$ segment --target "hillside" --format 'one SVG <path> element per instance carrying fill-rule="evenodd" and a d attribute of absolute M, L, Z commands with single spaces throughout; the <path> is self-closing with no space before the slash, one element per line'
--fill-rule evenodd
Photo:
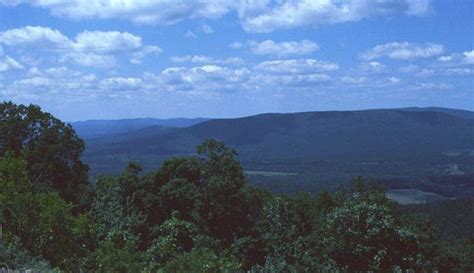
<path fill-rule="evenodd" d="M 321 179 L 348 177 L 358 174 L 369 176 L 420 176 L 437 161 L 443 164 L 456 163 L 469 170 L 470 154 L 474 148 L 474 120 L 431 110 L 427 111 L 403 109 L 383 110 L 313 112 L 282 114 L 266 114 L 234 119 L 218 119 L 206 121 L 186 128 L 166 128 L 153 126 L 111 138 L 100 138 L 88 141 L 84 158 L 91 166 L 93 174 L 102 173 L 118 173 L 129 160 L 140 162 L 147 170 L 158 167 L 165 158 L 175 155 L 194 154 L 194 147 L 206 138 L 213 138 L 223 141 L 238 151 L 240 158 L 247 169 L 265 171 L 283 171 L 300 173 L 303 168 L 305 173 L 318 174 Z M 455 154 L 454 158 L 445 154 Z M 434 170 L 428 170 L 431 176 Z"/>
<path fill-rule="evenodd" d="M 267 114 L 235 119 L 219 119 L 207 121 L 190 127 L 171 130 L 164 130 L 159 126 L 150 127 L 109 139 L 100 139 L 101 147 L 92 146 L 99 140 L 90 141 L 90 147 L 96 148 L 87 152 L 92 153 L 105 149 L 115 153 L 129 152 L 165 155 L 193 153 L 195 146 L 207 138 L 214 138 L 222 141 L 237 149 L 242 159 L 251 160 L 299 160 L 345 159 L 356 158 L 376 160 L 382 160 L 398 157 L 410 157 L 454 151 L 469 151 L 474 148 L 474 121 L 463 119 L 437 112 L 408 112 L 396 110 L 368 110 L 366 111 L 329 112 L 315 112 L 288 114 Z"/>

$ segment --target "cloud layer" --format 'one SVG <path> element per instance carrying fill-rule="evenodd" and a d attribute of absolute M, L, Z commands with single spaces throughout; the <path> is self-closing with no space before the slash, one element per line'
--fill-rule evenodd
<path fill-rule="evenodd" d="M 179 0 L 172 1 L 162 0 L 145 0 L 139 1 L 127 0 L 119 1 L 97 0 L 35 0 L 31 1 L 23 0 L 0 0 L 0 4 L 7 5 L 17 5 L 23 3 L 47 9 L 54 15 L 78 20 L 96 18 L 130 20 L 135 23 L 142 24 L 173 24 L 186 19 L 216 19 L 235 11 L 239 16 L 243 28 L 249 32 L 269 32 L 274 30 L 358 21 L 369 17 L 404 15 L 418 16 L 428 13 L 430 9 L 429 0 L 412 1 L 408 0 L 380 0 L 376 1 L 360 0 L 263 0 L 251 1 L 245 0 L 241 1 L 225 0 L 197 0 L 193 1 Z M 202 29 L 205 33 L 211 33 L 212 29 L 204 25 Z"/>

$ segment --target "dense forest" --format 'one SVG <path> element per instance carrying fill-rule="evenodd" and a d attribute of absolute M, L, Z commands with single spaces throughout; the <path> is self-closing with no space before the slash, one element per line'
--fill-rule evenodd
<path fill-rule="evenodd" d="M 248 184 L 235 150 L 216 140 L 206 140 L 197 146 L 196 155 L 169 158 L 155 171 L 143 174 L 139 165 L 131 162 L 119 176 L 99 176 L 90 181 L 87 165 L 80 160 L 85 145 L 71 127 L 33 105 L 28 106 L 3 103 L 0 107 L 1 116 L 0 131 L 2 138 L 0 165 L 0 222 L 2 226 L 2 239 L 0 243 L 0 267 L 67 272 L 362 272 L 400 272 L 409 269 L 419 272 L 464 272 L 474 270 L 474 238 L 471 225 L 457 231 L 449 219 L 454 210 L 460 221 L 472 223 L 473 199 L 441 203 L 442 205 L 401 207 L 386 197 L 382 187 L 365 182 L 361 177 L 355 180 L 351 190 L 313 194 L 301 193 L 292 196 L 276 195 Z M 432 222 L 430 215 L 442 220 Z"/>

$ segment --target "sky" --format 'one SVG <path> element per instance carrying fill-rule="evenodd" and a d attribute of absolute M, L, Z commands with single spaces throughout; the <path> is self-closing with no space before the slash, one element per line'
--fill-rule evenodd
<path fill-rule="evenodd" d="M 217 0 L 165 0 L 0 0 L 0 100 L 37 105 L 66 121 L 151 117 L 160 118 L 185 117 L 236 117 L 268 112 L 289 112 L 435 106 L 474 110 L 474 0 Z"/>

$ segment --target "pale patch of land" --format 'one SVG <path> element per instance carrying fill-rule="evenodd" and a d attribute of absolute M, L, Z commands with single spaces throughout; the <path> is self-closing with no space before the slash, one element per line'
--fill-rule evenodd
<path fill-rule="evenodd" d="M 387 198 L 391 199 L 402 205 L 413 204 L 420 204 L 435 201 L 450 199 L 450 198 L 431 192 L 424 191 L 414 188 L 410 189 L 396 189 L 388 190 L 386 194 Z"/>
<path fill-rule="evenodd" d="M 294 176 L 298 175 L 298 173 L 284 172 L 263 171 L 253 171 L 247 170 L 243 172 L 248 175 L 259 175 L 268 177 L 279 176 Z"/>

